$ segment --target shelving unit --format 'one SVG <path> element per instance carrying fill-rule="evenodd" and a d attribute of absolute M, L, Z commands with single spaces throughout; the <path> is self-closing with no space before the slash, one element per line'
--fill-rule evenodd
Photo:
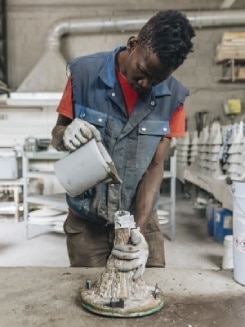
<path fill-rule="evenodd" d="M 160 197 L 158 206 L 159 210 L 160 210 L 166 206 L 170 206 L 169 216 L 169 220 L 168 222 L 163 224 L 164 228 L 168 228 L 170 231 L 170 239 L 173 241 L 175 238 L 175 222 L 176 200 L 176 172 L 177 150 L 175 150 L 173 155 L 170 158 L 170 170 L 168 171 L 164 170 L 163 176 L 163 180 L 168 179 L 170 179 L 170 192 L 169 197 L 163 196 L 161 195 Z"/>
<path fill-rule="evenodd" d="M 31 163 L 37 163 L 54 162 L 59 159 L 63 157 L 68 153 L 65 152 L 24 152 L 22 161 L 23 171 L 23 201 L 24 219 L 26 226 L 26 234 L 27 240 L 29 237 L 29 226 L 32 224 L 29 220 L 29 206 L 32 204 L 41 205 L 52 208 L 58 210 L 67 211 L 67 206 L 66 202 L 65 193 L 45 195 L 33 194 L 29 193 L 29 182 L 31 178 L 40 178 L 44 179 L 49 178 L 56 178 L 54 171 L 32 170 Z"/>
<path fill-rule="evenodd" d="M 245 59 L 228 59 L 230 60 L 226 60 L 220 64 L 222 64 L 222 78 L 218 81 L 221 82 L 226 83 L 230 82 L 235 83 L 244 83 L 245 81 Z"/>
<path fill-rule="evenodd" d="M 245 32 L 225 32 L 222 37 L 220 44 L 217 45 L 216 50 L 215 58 L 215 62 L 222 65 L 222 76 L 219 82 L 226 83 L 245 83 Z"/>
<path fill-rule="evenodd" d="M 19 196 L 22 190 L 23 184 L 23 178 L 18 178 L 20 179 L 12 180 L 0 180 L 0 190 L 3 191 L 13 192 L 13 199 L 14 199 L 13 203 L 9 202 L 3 204 L 7 207 L 5 211 L 2 207 L 0 213 L 9 215 L 10 214 L 14 215 L 16 223 L 20 221 L 20 196 Z"/>

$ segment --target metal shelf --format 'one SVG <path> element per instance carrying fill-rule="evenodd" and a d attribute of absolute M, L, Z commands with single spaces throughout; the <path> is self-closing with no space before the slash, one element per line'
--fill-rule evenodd
<path fill-rule="evenodd" d="M 48 207 L 62 211 L 67 212 L 68 208 L 66 201 L 66 197 L 65 193 L 44 195 L 34 194 L 29 194 L 29 179 L 32 178 L 56 178 L 54 171 L 44 171 L 40 170 L 36 171 L 30 169 L 31 162 L 41 162 L 52 161 L 54 162 L 68 154 L 68 152 L 42 151 L 44 152 L 24 152 L 22 157 L 23 175 L 23 199 L 24 219 L 26 226 L 26 234 L 27 240 L 29 237 L 29 226 L 33 224 L 29 220 L 29 208 L 30 204 L 35 204 Z M 49 224 L 46 225 L 49 226 Z"/>
<path fill-rule="evenodd" d="M 164 171 L 163 176 L 163 180 L 165 179 L 169 179 L 170 177 L 170 195 L 166 197 L 161 195 L 158 204 L 158 210 L 162 210 L 161 206 L 168 205 L 170 206 L 169 218 L 169 222 L 163 224 L 164 228 L 169 228 L 170 230 L 170 239 L 174 241 L 175 235 L 175 221 L 176 201 L 176 168 L 177 154 L 177 150 L 175 150 L 173 156 L 170 157 L 170 170 L 168 171 Z M 160 223 L 160 218 L 159 221 Z"/>
<path fill-rule="evenodd" d="M 65 192 L 64 194 L 46 195 L 32 195 L 27 197 L 26 200 L 28 203 L 44 205 L 48 206 L 61 210 L 67 211 L 68 209 L 66 202 Z"/>
<path fill-rule="evenodd" d="M 20 204 L 20 198 L 19 194 L 21 191 L 23 187 L 23 182 L 24 184 L 23 178 L 18 178 L 20 179 L 12 180 L 0 180 L 0 189 L 3 190 L 11 192 L 13 192 L 14 202 L 14 207 L 15 209 L 13 213 L 15 217 L 16 222 L 19 222 L 20 218 L 20 210 L 19 210 L 22 204 Z M 5 213 L 8 214 L 10 211 L 7 210 Z M 1 211 L 2 213 L 4 212 L 2 211 Z"/>
<path fill-rule="evenodd" d="M 59 151 L 61 152 L 55 151 L 41 151 L 39 152 L 24 152 L 23 156 L 29 159 L 36 160 L 57 160 L 63 157 L 69 153 L 67 152 Z"/>
<path fill-rule="evenodd" d="M 222 69 L 222 76 L 219 82 L 224 83 L 244 83 L 245 81 L 245 59 L 230 59 L 223 62 L 222 63 L 223 68 Z"/>
<path fill-rule="evenodd" d="M 51 177 L 55 176 L 55 173 L 51 171 L 30 171 L 26 173 L 26 177 L 29 178 L 44 178 Z"/>
<path fill-rule="evenodd" d="M 170 171 L 164 171 L 163 179 L 171 178 L 174 177 L 174 172 Z"/>
<path fill-rule="evenodd" d="M 172 204 L 173 203 L 173 199 L 170 197 L 169 197 L 163 196 L 165 197 L 160 197 L 159 204 L 160 205 L 168 204 Z"/>

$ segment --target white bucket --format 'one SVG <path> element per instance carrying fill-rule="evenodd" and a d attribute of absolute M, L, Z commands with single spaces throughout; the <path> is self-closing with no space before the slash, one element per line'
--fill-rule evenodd
<path fill-rule="evenodd" d="M 232 185 L 233 201 L 233 249 L 234 271 L 234 278 L 239 284 L 245 285 L 245 181 L 234 180 Z"/>
<path fill-rule="evenodd" d="M 74 196 L 81 194 L 92 187 L 103 181 L 117 183 L 122 183 L 118 175 L 115 167 L 110 156 L 102 144 L 93 139 L 88 142 L 73 152 L 54 163 L 54 170 L 57 177 L 61 184 L 69 195 Z"/>

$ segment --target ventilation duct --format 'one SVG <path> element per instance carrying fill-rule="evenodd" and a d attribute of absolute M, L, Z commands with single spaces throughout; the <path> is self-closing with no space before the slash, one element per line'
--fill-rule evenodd
<path fill-rule="evenodd" d="M 48 34 L 46 48 L 43 55 L 29 74 L 20 85 L 17 92 L 61 92 L 65 84 L 66 80 L 65 72 L 66 62 L 60 51 L 61 37 L 65 35 L 84 34 L 90 34 L 110 32 L 126 33 L 131 32 L 137 32 L 150 17 L 135 19 L 100 20 L 86 21 L 74 19 L 61 21 L 52 26 Z M 194 28 L 219 27 L 227 26 L 228 27 L 245 25 L 245 10 L 235 11 L 227 11 L 197 12 L 185 13 Z"/>

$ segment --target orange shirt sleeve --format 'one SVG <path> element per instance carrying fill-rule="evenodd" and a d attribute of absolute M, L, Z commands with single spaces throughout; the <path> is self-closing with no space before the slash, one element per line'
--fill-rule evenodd
<path fill-rule="evenodd" d="M 185 133 L 185 119 L 186 115 L 185 114 L 185 110 L 183 104 L 176 109 L 171 118 L 169 123 L 170 125 L 170 133 L 163 136 L 170 137 L 184 137 Z"/>
<path fill-rule="evenodd" d="M 71 119 L 75 118 L 74 117 L 73 111 L 72 94 L 72 86 L 71 77 L 69 77 L 66 85 L 61 99 L 56 111 L 60 114 Z"/>

